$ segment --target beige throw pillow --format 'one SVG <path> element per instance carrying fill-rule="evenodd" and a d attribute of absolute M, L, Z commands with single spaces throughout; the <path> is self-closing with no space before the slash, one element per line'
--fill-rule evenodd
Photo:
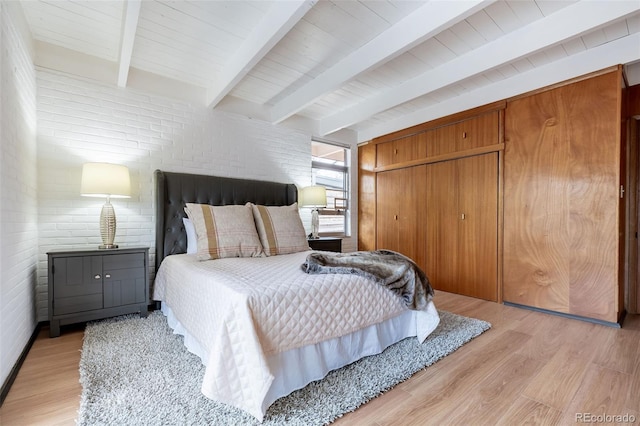
<path fill-rule="evenodd" d="M 252 208 L 256 226 L 265 255 L 270 256 L 281 254 L 286 254 L 309 250 L 306 233 L 299 214 L 297 203 L 287 206 L 269 206 L 257 205 L 248 203 Z"/>
<path fill-rule="evenodd" d="M 256 229 L 251 207 L 244 205 L 214 206 L 202 204 L 187 203 L 185 210 L 195 229 L 197 236 L 197 259 L 204 260 L 237 257 L 263 257 L 263 250 Z"/>

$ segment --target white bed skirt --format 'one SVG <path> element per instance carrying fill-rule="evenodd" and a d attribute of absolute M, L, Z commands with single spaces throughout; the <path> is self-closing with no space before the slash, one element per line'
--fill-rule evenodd
<path fill-rule="evenodd" d="M 399 315 L 381 323 L 375 324 L 353 333 L 316 344 L 290 350 L 268 356 L 267 361 L 271 372 L 274 376 L 274 380 L 263 402 L 263 413 L 276 400 L 306 386 L 310 382 L 321 379 L 330 371 L 349 364 L 365 356 L 381 353 L 387 347 L 405 338 L 416 336 L 417 323 L 416 316 L 421 312 L 411 311 L 404 311 Z M 170 307 L 162 301 L 162 312 L 167 317 L 168 323 L 175 333 L 184 336 L 184 344 L 188 350 L 199 357 L 205 366 L 209 356 L 203 349 L 202 345 L 183 327 L 173 314 Z M 439 321 L 436 313 L 432 328 L 429 333 L 436 327 Z M 431 306 L 434 312 L 436 307 Z"/>

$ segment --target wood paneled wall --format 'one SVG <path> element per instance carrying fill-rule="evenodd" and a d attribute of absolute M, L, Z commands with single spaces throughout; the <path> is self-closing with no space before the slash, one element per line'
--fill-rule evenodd
<path fill-rule="evenodd" d="M 376 158 L 376 149 L 374 144 L 366 144 L 358 147 L 358 250 L 375 250 L 376 244 L 376 177 L 373 171 L 375 166 Z"/>
<path fill-rule="evenodd" d="M 628 94 L 627 99 L 627 117 L 635 117 L 640 120 L 640 85 L 636 85 L 628 88 L 627 90 Z"/>
<path fill-rule="evenodd" d="M 504 261 L 504 301 L 612 322 L 618 321 L 619 305 L 619 265 L 620 161 L 621 157 L 620 134 L 620 72 L 616 71 L 508 102 L 505 114 Z"/>
<path fill-rule="evenodd" d="M 627 116 L 640 116 L 640 86 L 628 89 L 626 101 L 622 97 L 622 67 L 612 67 L 596 73 L 503 101 L 382 136 L 360 147 L 359 249 L 366 250 L 376 248 L 376 231 L 381 225 L 376 217 L 376 200 L 375 175 L 392 170 L 422 165 L 443 164 L 458 157 L 460 149 L 466 157 L 499 152 L 497 169 L 498 299 L 522 305 L 615 323 L 619 321 L 623 306 L 625 263 L 625 207 L 620 197 L 620 185 L 626 182 L 624 137 L 621 124 Z M 497 140 L 496 145 L 477 144 L 471 139 L 454 142 L 465 122 L 477 125 L 471 132 L 484 140 Z M 492 122 L 490 111 L 499 111 L 498 130 L 476 118 L 483 117 Z M 428 172 L 426 184 L 445 185 L 447 181 L 443 176 L 436 183 Z M 427 264 L 433 262 L 433 248 L 428 246 Z M 445 268 L 433 274 L 445 274 Z"/>

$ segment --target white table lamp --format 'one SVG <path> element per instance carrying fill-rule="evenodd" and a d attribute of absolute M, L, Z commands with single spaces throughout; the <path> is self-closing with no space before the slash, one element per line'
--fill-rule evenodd
<path fill-rule="evenodd" d="M 311 238 L 316 239 L 318 238 L 319 226 L 319 217 L 318 208 L 326 206 L 326 188 L 322 186 L 316 185 L 303 188 L 300 194 L 300 207 L 309 207 L 313 208 L 312 213 L 311 230 L 312 228 Z"/>
<path fill-rule="evenodd" d="M 130 198 L 130 180 L 128 167 L 124 166 L 106 163 L 85 163 L 82 170 L 81 193 L 82 196 L 96 197 L 106 197 L 106 202 L 102 208 L 100 219 L 100 231 L 103 244 L 98 247 L 101 249 L 110 249 L 119 247 L 114 242 L 116 230 L 116 218 L 115 211 L 110 202 L 110 198 Z"/>

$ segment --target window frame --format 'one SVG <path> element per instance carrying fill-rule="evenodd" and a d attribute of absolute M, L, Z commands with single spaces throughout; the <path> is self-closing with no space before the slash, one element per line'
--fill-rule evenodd
<path fill-rule="evenodd" d="M 343 161 L 344 165 L 329 164 L 321 161 L 314 161 L 312 152 L 311 170 L 312 174 L 312 185 L 321 184 L 316 182 L 316 170 L 327 170 L 342 173 L 343 179 L 343 187 L 342 191 L 345 197 L 346 208 L 342 209 L 336 209 L 332 206 L 318 209 L 319 216 L 335 216 L 339 215 L 343 217 L 343 232 L 322 232 L 322 218 L 319 234 L 322 237 L 348 237 L 350 233 L 349 221 L 351 204 L 350 189 L 350 163 L 351 147 L 347 145 L 323 140 L 312 139 L 312 144 L 315 143 L 333 146 L 342 150 L 344 155 Z M 328 192 L 333 190 L 330 187 L 326 187 Z"/>

